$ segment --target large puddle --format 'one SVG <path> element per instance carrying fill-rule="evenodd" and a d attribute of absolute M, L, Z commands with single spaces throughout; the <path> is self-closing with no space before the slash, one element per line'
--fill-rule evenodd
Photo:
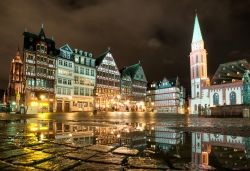
<path fill-rule="evenodd" d="M 230 169 L 237 170 L 250 170 L 250 144 L 249 119 L 219 119 L 188 117 L 155 115 L 150 114 L 142 115 L 142 113 L 131 116 L 126 116 L 130 114 L 117 114 L 113 117 L 109 114 L 94 116 L 90 115 L 82 116 L 78 116 L 53 115 L 49 116 L 43 115 L 38 118 L 7 121 L 0 121 L 0 152 L 0 169 L 3 170 L 9 168 L 20 170 L 38 169 L 47 170 L 131 170 L 139 169 L 146 170 L 162 170 L 173 169 L 178 170 L 207 169 L 226 170 Z"/>

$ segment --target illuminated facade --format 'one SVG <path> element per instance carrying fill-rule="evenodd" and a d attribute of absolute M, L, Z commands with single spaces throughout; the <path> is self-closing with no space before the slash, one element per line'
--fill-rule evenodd
<path fill-rule="evenodd" d="M 120 73 L 117 66 L 110 49 L 107 50 L 107 51 L 102 54 L 98 57 L 97 58 L 95 63 L 96 65 L 96 73 L 97 71 L 96 78 L 96 83 L 95 98 L 96 96 L 95 102 L 96 108 L 100 110 L 117 110 L 119 107 L 119 101 L 121 97 L 120 92 Z"/>
<path fill-rule="evenodd" d="M 190 62 L 191 84 L 191 98 L 189 102 L 190 106 L 190 114 L 206 114 L 207 108 L 212 107 L 226 105 L 236 105 L 243 104 L 243 99 L 242 97 L 244 92 L 243 89 L 243 83 L 242 79 L 245 72 L 250 69 L 250 65 L 245 59 L 226 63 L 220 64 L 210 83 L 210 80 L 207 76 L 207 53 L 204 47 L 204 42 L 201 33 L 198 18 L 196 14 L 195 20 L 193 36 L 191 47 L 192 50 L 190 54 Z"/>
<path fill-rule="evenodd" d="M 130 103 L 131 110 L 136 111 L 144 111 L 145 109 L 145 103 L 147 84 L 147 80 L 144 71 L 140 62 L 133 65 L 126 67 L 121 70 L 121 89 L 122 99 Z"/>
<path fill-rule="evenodd" d="M 55 44 L 54 40 L 46 37 L 44 32 L 43 25 L 38 35 L 26 31 L 23 33 L 24 39 L 23 47 L 24 67 L 24 72 L 26 84 L 25 89 L 25 100 L 27 107 L 28 105 L 27 113 L 49 112 L 53 112 L 53 104 L 55 97 L 55 79 L 56 61 L 56 57 L 60 52 L 55 48 Z"/>
<path fill-rule="evenodd" d="M 55 96 L 56 94 L 55 105 L 55 111 L 58 112 L 67 112 L 71 111 L 73 103 L 72 98 L 73 92 L 74 86 L 73 88 L 74 76 L 74 67 L 73 52 L 69 46 L 70 45 L 66 44 L 60 48 L 60 53 L 57 57 L 56 64 L 57 64 L 56 73 L 56 89 Z"/>
<path fill-rule="evenodd" d="M 184 111 L 185 95 L 184 88 L 180 85 L 178 77 L 172 81 L 170 81 L 165 78 L 162 81 L 150 83 L 147 92 L 146 102 L 148 110 L 150 111 L 168 113 L 182 113 L 183 115 Z"/>
<path fill-rule="evenodd" d="M 218 134 L 208 133 L 196 132 L 192 132 L 192 154 L 191 163 L 193 168 L 200 168 L 207 169 L 211 168 L 210 163 L 210 155 L 212 155 L 218 159 L 216 167 L 220 167 L 225 169 L 234 168 L 233 170 L 248 170 L 250 167 L 250 165 L 248 161 L 249 157 L 248 158 L 249 152 L 248 154 L 249 147 L 247 143 L 250 139 L 247 137 L 235 136 Z"/>
<path fill-rule="evenodd" d="M 24 90 L 25 86 L 23 70 L 23 63 L 21 55 L 19 51 L 19 49 L 16 54 L 16 55 L 11 62 L 11 67 L 10 71 L 8 88 L 7 95 L 8 98 L 7 99 L 8 103 L 12 103 L 16 104 L 17 108 L 20 104 L 24 105 Z"/>
<path fill-rule="evenodd" d="M 72 98 L 73 104 L 71 112 L 72 111 L 91 111 L 93 110 L 94 102 L 94 90 L 96 83 L 96 75 L 95 60 L 93 57 L 92 53 L 87 52 L 79 49 L 74 49 L 73 53 L 74 65 L 74 78 L 73 85 L 74 89 Z"/>
<path fill-rule="evenodd" d="M 149 148 L 161 150 L 167 152 L 173 148 L 171 147 L 178 145 L 183 144 L 184 140 L 184 133 L 175 129 L 169 128 L 166 125 L 162 124 L 155 125 L 153 124 L 148 124 L 147 126 L 146 124 L 147 136 L 147 144 Z"/>
<path fill-rule="evenodd" d="M 198 110 L 194 110 L 198 104 L 205 106 L 205 105 L 209 99 L 209 97 L 205 96 L 202 96 L 205 94 L 201 91 L 210 84 L 209 79 L 207 76 L 207 53 L 205 48 L 204 47 L 204 42 L 202 36 L 198 19 L 198 18 L 197 14 L 195 17 L 195 21 L 193 35 L 191 46 L 190 61 L 190 65 L 191 85 L 191 99 L 190 101 L 191 113 L 198 113 Z M 204 101 L 200 99 L 203 97 Z"/>

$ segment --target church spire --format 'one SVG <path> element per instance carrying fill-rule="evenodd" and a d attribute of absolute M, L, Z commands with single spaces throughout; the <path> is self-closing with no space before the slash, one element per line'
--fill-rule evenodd
<path fill-rule="evenodd" d="M 39 37 L 42 39 L 45 39 L 44 26 L 42 23 L 41 28 L 39 33 Z"/>
<path fill-rule="evenodd" d="M 192 43 L 200 41 L 204 40 L 202 38 L 202 36 L 199 23 L 197 14 L 196 12 L 194 27 L 193 34 Z"/>

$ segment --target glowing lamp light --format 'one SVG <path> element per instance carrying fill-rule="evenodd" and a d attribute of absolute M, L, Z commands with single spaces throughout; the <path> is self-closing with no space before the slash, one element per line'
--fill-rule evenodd
<path fill-rule="evenodd" d="M 46 102 L 42 102 L 38 104 L 41 106 L 46 106 L 50 105 Z"/>
<path fill-rule="evenodd" d="M 40 130 L 48 130 L 48 127 L 47 126 L 44 126 L 40 127 Z"/>
<path fill-rule="evenodd" d="M 39 104 L 35 101 L 32 101 L 30 105 L 33 106 L 37 106 Z"/>
<path fill-rule="evenodd" d="M 10 104 L 15 105 L 16 105 L 16 102 L 14 101 Z"/>
<path fill-rule="evenodd" d="M 44 134 L 41 134 L 40 136 L 40 140 L 43 140 L 44 138 Z"/>
<path fill-rule="evenodd" d="M 36 127 L 30 127 L 30 131 L 35 132 L 39 129 Z"/>
<path fill-rule="evenodd" d="M 40 95 L 40 99 L 43 100 L 45 99 L 45 96 L 44 95 Z"/>

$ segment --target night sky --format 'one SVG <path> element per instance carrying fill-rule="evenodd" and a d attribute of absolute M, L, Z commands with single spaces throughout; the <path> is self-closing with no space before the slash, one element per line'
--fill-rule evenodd
<path fill-rule="evenodd" d="M 195 0 L 87 0 L 22 0 L 2 0 L 0 3 L 0 35 L 1 39 L 0 48 L 0 56 L 2 60 L 0 63 L 1 72 L 0 77 L 0 88 L 4 89 L 7 87 L 10 62 L 16 52 L 18 45 L 22 46 L 22 33 L 26 27 L 29 32 L 38 33 L 43 22 L 47 38 L 53 36 L 56 43 L 57 49 L 67 42 L 73 48 L 81 49 L 92 53 L 96 56 L 110 47 L 117 64 L 120 69 L 124 66 L 132 65 L 140 60 L 142 64 L 147 77 L 148 81 L 158 80 L 164 77 L 168 78 L 172 78 L 178 75 L 182 84 L 189 89 L 189 57 L 195 13 L 195 9 L 197 9 L 203 38 L 205 42 L 205 47 L 208 53 L 208 74 L 211 79 L 220 63 L 222 63 L 245 58 L 249 60 L 250 54 L 250 1 L 224 0 L 211 0 L 207 1 Z"/>

